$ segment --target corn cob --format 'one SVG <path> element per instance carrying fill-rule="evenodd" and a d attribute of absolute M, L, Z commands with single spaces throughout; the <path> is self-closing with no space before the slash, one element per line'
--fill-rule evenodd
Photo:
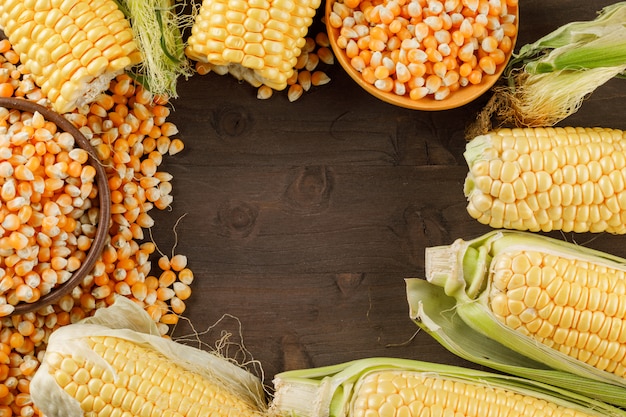
<path fill-rule="evenodd" d="M 287 80 L 292 76 L 297 59 L 305 45 L 305 37 L 321 0 L 204 0 L 193 25 L 186 50 L 186 54 L 190 59 L 211 64 L 214 70 L 221 74 L 229 72 L 239 79 L 245 80 L 256 87 L 266 85 L 276 90 L 283 90 L 287 85 Z"/>
<path fill-rule="evenodd" d="M 618 386 L 622 392 L 626 385 L 626 260 L 566 242 L 534 234 L 516 231 L 495 231 L 469 241 L 457 240 L 451 245 L 426 248 L 426 278 L 429 283 L 442 289 L 447 296 L 453 298 L 453 310 L 466 325 L 481 335 L 480 345 L 486 337 L 540 364 L 593 380 Z M 418 310 L 416 297 L 422 305 L 428 303 L 429 295 L 419 295 L 408 293 L 413 312 Z M 430 310 L 429 318 L 438 315 L 437 309 L 450 309 L 450 307 L 423 307 Z M 459 333 L 457 343 L 463 344 L 463 335 Z M 623 394 L 617 399 L 626 404 Z"/>
<path fill-rule="evenodd" d="M 579 417 L 602 416 L 622 416 L 626 412 L 601 403 L 538 383 L 508 376 L 499 375 L 453 366 L 390 358 L 368 358 L 329 367 L 284 372 L 274 377 L 275 395 L 269 410 L 279 415 L 299 417 L 330 417 L 445 416 L 465 417 L 512 416 L 564 416 Z"/>
<path fill-rule="evenodd" d="M 262 416 L 262 387 L 259 380 L 243 369 L 221 357 L 161 337 L 147 313 L 127 299 L 120 297 L 113 306 L 99 311 L 94 318 L 60 328 L 51 335 L 42 363 L 31 383 L 31 394 L 34 404 L 48 417 L 117 416 L 179 416 L 235 415 L 245 417 Z"/>
<path fill-rule="evenodd" d="M 130 25 L 113 0 L 88 0 L 68 1 L 58 0 L 36 1 L 9 0 L 0 2 L 0 26 L 18 54 L 22 63 L 58 113 L 68 112 L 80 105 L 94 100 L 96 96 L 108 87 L 109 81 L 129 67 L 141 61 L 141 55 L 134 40 Z"/>
<path fill-rule="evenodd" d="M 626 179 L 622 171 L 626 164 L 626 135 L 622 130 L 601 128 L 536 128 L 499 129 L 476 137 L 468 143 L 464 154 L 469 170 L 463 189 L 468 200 L 467 212 L 481 223 L 497 228 L 534 231 L 561 230 L 565 232 L 606 232 L 614 234 L 626 234 Z"/>

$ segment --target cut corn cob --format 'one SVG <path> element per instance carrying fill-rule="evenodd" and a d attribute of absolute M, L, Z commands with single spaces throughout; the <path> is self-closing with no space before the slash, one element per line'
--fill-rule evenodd
<path fill-rule="evenodd" d="M 443 288 L 444 293 L 455 300 L 454 311 L 470 328 L 520 354 L 553 368 L 605 383 L 620 386 L 622 392 L 626 385 L 626 260 L 566 242 L 534 234 L 515 231 L 495 231 L 469 241 L 458 239 L 451 245 L 426 248 L 426 278 L 431 284 Z M 412 311 L 417 310 L 416 301 L 411 301 Z M 622 393 L 619 399 L 623 404 L 626 400 Z M 425 297 L 421 297 L 424 303 L 428 302 Z"/>
<path fill-rule="evenodd" d="M 62 113 L 68 112 L 84 103 L 92 102 L 97 95 L 107 88 L 110 80 L 131 66 L 141 61 L 141 55 L 134 40 L 130 25 L 113 0 L 80 0 L 72 2 L 59 0 L 36 1 L 8 0 L 0 2 L 0 26 L 18 54 L 27 71 L 31 73 L 34 81 L 48 98 L 56 111 Z"/>
<path fill-rule="evenodd" d="M 218 356 L 161 337 L 148 315 L 135 304 L 125 298 L 119 298 L 113 306 L 97 312 L 95 318 L 61 328 L 52 334 L 42 363 L 30 385 L 33 403 L 48 417 L 117 416 L 202 416 L 215 415 L 251 417 L 263 415 L 263 391 L 260 381 L 242 368 Z"/>
<path fill-rule="evenodd" d="M 464 154 L 469 170 L 463 189 L 468 200 L 467 212 L 481 223 L 497 228 L 534 231 L 561 230 L 567 232 L 606 232 L 614 234 L 626 234 L 626 178 L 622 171 L 626 166 L 626 135 L 622 130 L 601 128 L 536 128 L 499 129 L 476 137 L 468 143 Z"/>
<path fill-rule="evenodd" d="M 329 417 L 444 416 L 467 417 L 510 416 L 565 416 L 578 417 L 601 416 L 623 416 L 626 412 L 602 403 L 558 389 L 522 379 L 452 366 L 416 361 L 386 358 L 368 358 L 333 366 L 314 369 L 289 371 L 277 375 L 274 380 L 275 394 L 269 410 L 279 415 L 299 417 Z"/>
<path fill-rule="evenodd" d="M 186 50 L 186 54 L 190 59 L 211 64 L 214 70 L 219 74 L 230 73 L 239 79 L 245 80 L 256 87 L 266 85 L 276 90 L 283 90 L 292 74 L 298 58 L 305 43 L 305 37 L 321 0 L 204 0 L 193 25 Z"/>

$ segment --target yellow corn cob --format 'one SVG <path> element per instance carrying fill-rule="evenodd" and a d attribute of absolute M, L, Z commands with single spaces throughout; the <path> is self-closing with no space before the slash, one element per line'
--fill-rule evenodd
<path fill-rule="evenodd" d="M 289 371 L 278 374 L 274 379 L 275 394 L 270 405 L 270 415 L 305 417 L 479 417 L 562 416 L 577 417 L 606 416 L 626 416 L 626 412 L 592 399 L 530 380 L 453 366 L 395 358 L 365 358 L 341 364 L 324 367 Z"/>
<path fill-rule="evenodd" d="M 355 395 L 349 417 L 423 416 L 485 417 L 492 416 L 532 416 L 536 415 L 551 416 L 590 417 L 587 413 L 562 406 L 535 397 L 500 388 L 491 387 L 486 384 L 472 383 L 434 376 L 430 373 L 391 370 L 370 373 L 360 379 L 355 389 Z"/>
<path fill-rule="evenodd" d="M 53 353 L 45 357 L 46 363 L 56 382 L 64 391 L 77 400 L 86 415 L 103 416 L 116 416 L 129 415 L 145 417 L 212 415 L 235 415 L 243 417 L 259 416 L 252 406 L 215 384 L 195 373 L 185 370 L 155 351 L 126 340 L 114 337 L 90 337 L 85 339 L 89 348 L 107 362 L 102 364 L 85 359 L 83 355 L 75 357 L 70 354 Z"/>
<path fill-rule="evenodd" d="M 549 128 L 536 128 L 499 129 L 477 137 L 469 142 L 464 155 L 469 167 L 465 185 L 465 194 L 468 199 L 467 211 L 474 218 L 490 227 L 535 231 L 561 230 L 567 232 L 606 232 L 616 234 L 626 234 L 626 177 L 623 170 L 626 165 L 626 135 L 622 130 L 601 128 Z"/>
<path fill-rule="evenodd" d="M 305 37 L 321 0 L 204 0 L 194 23 L 186 50 L 186 55 L 194 60 L 211 64 L 220 73 L 228 72 L 240 79 L 244 79 L 254 86 L 266 85 L 277 90 L 283 90 L 287 85 L 287 81 L 293 73 L 297 60 L 305 43 Z"/>
<path fill-rule="evenodd" d="M 101 92 L 107 88 L 110 80 L 127 68 L 141 61 L 141 55 L 134 40 L 130 25 L 113 0 L 8 0 L 0 2 L 0 24 L 27 71 L 31 73 L 34 81 L 50 101 L 57 112 L 64 113 L 93 100 Z"/>

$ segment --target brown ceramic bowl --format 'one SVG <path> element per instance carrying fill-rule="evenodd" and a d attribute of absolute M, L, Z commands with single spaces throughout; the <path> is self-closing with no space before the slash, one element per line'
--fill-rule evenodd
<path fill-rule="evenodd" d="M 459 107 L 468 103 L 476 99 L 486 92 L 494 85 L 501 75 L 512 54 L 517 38 L 517 34 L 512 40 L 512 47 L 504 62 L 497 67 L 496 72 L 492 75 L 483 75 L 482 82 L 476 85 L 467 85 L 452 93 L 446 98 L 442 100 L 434 100 L 430 95 L 418 100 L 412 100 L 408 95 L 400 96 L 391 92 L 385 92 L 380 90 L 363 80 L 359 72 L 352 67 L 349 59 L 346 55 L 345 51 L 337 46 L 337 39 L 339 35 L 339 30 L 326 23 L 328 35 L 332 49 L 338 61 L 351 78 L 365 90 L 372 95 L 388 103 L 405 108 L 417 110 L 430 111 L 446 110 Z M 329 23 L 329 16 L 332 11 L 333 4 L 335 0 L 327 0 L 325 8 L 325 20 Z M 516 17 L 515 25 L 519 28 L 519 12 L 518 7 L 509 10 L 509 13 L 514 14 Z"/>
<path fill-rule="evenodd" d="M 95 263 L 100 256 L 104 247 L 108 233 L 111 206 L 110 193 L 106 173 L 103 166 L 99 162 L 96 152 L 82 133 L 62 115 L 29 100 L 17 98 L 0 98 L 0 107 L 33 113 L 37 111 L 48 121 L 53 122 L 59 130 L 69 133 L 73 136 L 77 145 L 89 153 L 89 162 L 96 170 L 96 183 L 98 188 L 99 210 L 98 227 L 90 248 L 79 269 L 73 272 L 72 276 L 66 282 L 55 287 L 47 294 L 41 296 L 35 303 L 20 303 L 16 305 L 12 315 L 36 311 L 57 301 L 62 297 L 72 291 L 92 270 Z"/>

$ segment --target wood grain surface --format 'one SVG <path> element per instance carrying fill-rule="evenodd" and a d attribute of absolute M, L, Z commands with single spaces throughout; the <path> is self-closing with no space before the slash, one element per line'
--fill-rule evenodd
<path fill-rule="evenodd" d="M 322 366 L 363 357 L 382 356 L 411 358 L 471 366 L 447 352 L 409 320 L 403 278 L 424 276 L 423 250 L 428 246 L 451 243 L 456 237 L 470 238 L 490 230 L 467 216 L 462 186 L 467 169 L 462 154 L 465 144 L 464 131 L 488 99 L 489 93 L 463 108 L 438 112 L 421 112 L 394 107 L 365 94 L 337 65 L 326 68 L 332 83 L 313 89 L 291 104 L 283 91 L 264 101 L 257 99 L 255 89 L 232 78 L 211 73 L 181 81 L 171 120 L 177 124 L 186 147 L 183 153 L 167 158 L 162 168 L 174 174 L 173 209 L 155 214 L 154 240 L 165 253 L 172 249 L 187 256 L 196 278 L 185 315 L 203 342 L 213 347 L 225 333 L 233 333 L 231 355 L 242 358 L 235 345 L 243 340 L 249 356 L 261 364 L 267 384 L 276 372 L 303 367 Z M 518 46 L 532 41 L 570 20 L 592 19 L 598 10 L 612 1 L 550 0 L 520 0 L 521 25 Z M 597 90 L 563 125 L 600 126 L 626 129 L 623 106 L 626 95 L 626 81 L 614 79 Z M 626 257 L 625 237 L 602 235 L 562 235 L 555 235 Z M 182 321 L 173 334 L 179 337 L 191 333 L 191 326 Z M 323 29 L 318 18 L 310 33 Z"/>

